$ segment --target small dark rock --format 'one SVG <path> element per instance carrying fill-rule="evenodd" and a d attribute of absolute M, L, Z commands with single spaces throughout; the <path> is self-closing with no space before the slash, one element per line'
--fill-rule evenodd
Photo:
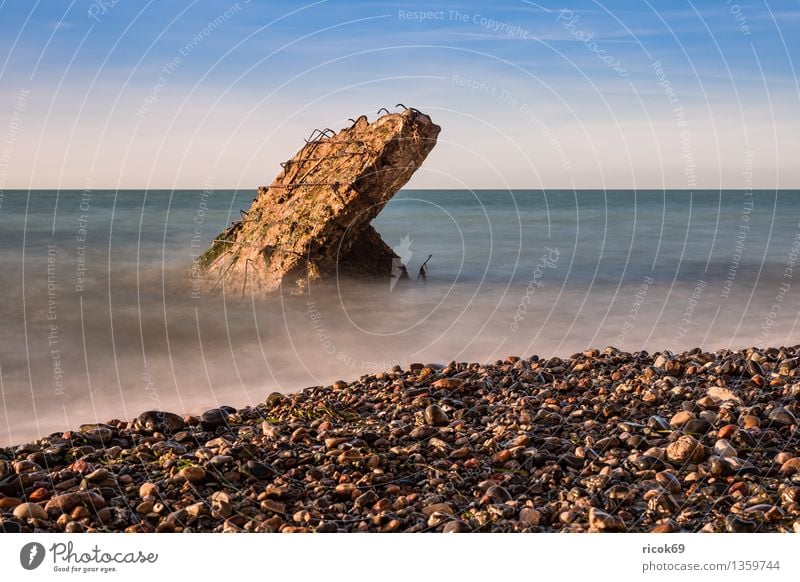
<path fill-rule="evenodd" d="M 431 426 L 445 426 L 449 424 L 449 418 L 442 408 L 436 405 L 430 405 L 425 409 L 424 416 L 426 423 Z"/>

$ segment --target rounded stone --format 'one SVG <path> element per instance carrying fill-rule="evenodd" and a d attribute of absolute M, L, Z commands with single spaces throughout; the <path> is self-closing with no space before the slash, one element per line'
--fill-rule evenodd
<path fill-rule="evenodd" d="M 139 497 L 143 499 L 147 497 L 154 496 L 152 497 L 158 496 L 159 492 L 159 488 L 156 484 L 149 482 L 144 482 L 139 488 Z"/>
<path fill-rule="evenodd" d="M 691 435 L 681 435 L 678 439 L 667 446 L 666 453 L 667 457 L 670 462 L 682 464 L 687 463 L 698 463 L 703 461 L 706 456 L 705 447 Z"/>
<path fill-rule="evenodd" d="M 23 503 L 15 507 L 13 511 L 13 516 L 23 520 L 33 518 L 43 520 L 48 520 L 48 515 L 44 508 L 37 503 L 27 502 L 28 503 Z"/>
<path fill-rule="evenodd" d="M 687 434 L 698 435 L 705 435 L 713 429 L 712 424 L 707 420 L 700 418 L 694 418 L 685 423 L 682 428 L 683 432 Z"/>
<path fill-rule="evenodd" d="M 424 412 L 424 418 L 426 423 L 431 426 L 445 426 L 449 424 L 449 418 L 442 408 L 436 405 L 429 405 Z"/>
<path fill-rule="evenodd" d="M 662 471 L 657 473 L 655 477 L 657 482 L 666 490 L 673 494 L 681 493 L 682 487 L 680 482 L 675 475 L 668 471 Z"/>
<path fill-rule="evenodd" d="M 185 423 L 183 418 L 173 413 L 161 411 L 147 411 L 139 415 L 134 422 L 134 427 L 138 430 L 144 430 L 153 432 L 168 433 L 173 433 L 179 431 L 185 427 Z"/>
<path fill-rule="evenodd" d="M 66 524 L 65 529 L 65 533 L 83 533 L 85 530 L 82 524 L 75 521 L 71 521 Z"/>
<path fill-rule="evenodd" d="M 738 454 L 736 450 L 728 440 L 724 439 L 718 439 L 714 445 L 714 453 L 722 457 L 736 457 Z"/>
<path fill-rule="evenodd" d="M 229 415 L 228 411 L 221 408 L 215 408 L 217 409 L 212 409 L 205 412 L 201 415 L 201 425 L 204 430 L 213 431 L 217 429 L 218 427 L 227 426 L 227 420 Z"/>
<path fill-rule="evenodd" d="M 768 419 L 780 425 L 785 426 L 797 424 L 797 419 L 793 413 L 787 409 L 782 407 L 774 408 L 769 414 Z"/>
<path fill-rule="evenodd" d="M 663 460 L 651 455 L 641 455 L 634 460 L 633 464 L 638 470 L 643 471 L 652 470 L 657 471 L 661 471 L 665 469 L 666 465 Z"/>
<path fill-rule="evenodd" d="M 508 490 L 501 486 L 495 485 L 496 486 L 489 487 L 486 491 L 486 496 L 490 497 L 493 500 L 498 503 L 505 503 L 506 501 L 510 501 L 512 497 Z"/>
<path fill-rule="evenodd" d="M 783 475 L 789 476 L 794 475 L 800 472 L 800 457 L 797 457 L 786 460 L 780 467 L 779 472 Z"/>
<path fill-rule="evenodd" d="M 519 521 L 531 526 L 539 526 L 543 519 L 542 514 L 539 510 L 529 507 L 525 507 L 520 510 Z"/>
<path fill-rule="evenodd" d="M 756 531 L 757 525 L 755 521 L 745 519 L 736 515 L 728 515 L 725 519 L 725 524 L 726 530 L 730 533 L 751 533 Z"/>
<path fill-rule="evenodd" d="M 624 520 L 618 516 L 614 516 L 592 506 L 589 511 L 589 525 L 592 530 L 606 532 L 623 532 L 626 528 Z"/>
<path fill-rule="evenodd" d="M 742 428 L 747 429 L 759 427 L 761 423 L 761 419 L 757 416 L 748 414 L 749 415 L 742 415 L 739 419 L 739 424 Z"/>
<path fill-rule="evenodd" d="M 695 415 L 690 412 L 684 410 L 678 412 L 671 418 L 669 423 L 672 428 L 679 428 L 683 426 L 695 418 Z"/>
<path fill-rule="evenodd" d="M 206 478 L 206 471 L 202 467 L 196 466 L 188 466 L 180 470 L 177 474 L 179 480 L 195 484 L 203 482 Z"/>

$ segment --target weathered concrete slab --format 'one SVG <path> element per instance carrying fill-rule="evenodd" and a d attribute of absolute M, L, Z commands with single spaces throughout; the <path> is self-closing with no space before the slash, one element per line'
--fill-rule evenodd
<path fill-rule="evenodd" d="M 259 188 L 258 195 L 244 218 L 219 235 L 210 248 L 198 260 L 194 268 L 202 275 L 202 288 L 208 291 L 247 296 L 266 296 L 282 286 L 290 292 L 303 292 L 315 281 L 340 274 L 349 276 L 390 277 L 395 254 L 369 224 L 420 166 L 435 145 L 440 129 L 428 116 L 410 108 L 401 113 L 383 115 L 370 124 L 364 115 L 350 127 L 337 133 L 321 134 L 310 140 L 290 161 L 283 163 L 283 170 L 268 188 Z"/>

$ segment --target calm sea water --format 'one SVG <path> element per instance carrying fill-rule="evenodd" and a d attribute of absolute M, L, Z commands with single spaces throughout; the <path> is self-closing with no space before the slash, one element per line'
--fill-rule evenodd
<path fill-rule="evenodd" d="M 413 276 L 430 253 L 427 284 L 359 286 L 347 281 L 314 290 L 308 299 L 281 295 L 262 303 L 239 297 L 192 297 L 184 278 L 193 257 L 250 204 L 253 192 L 216 191 L 209 196 L 197 191 L 16 191 L 0 197 L 0 322 L 0 443 L 13 443 L 87 422 L 130 417 L 152 407 L 192 413 L 221 404 L 245 405 L 261 401 L 270 391 L 289 391 L 413 362 L 490 361 L 512 354 L 568 355 L 591 346 L 615 345 L 627 350 L 682 350 L 698 345 L 709 348 L 800 343 L 797 324 L 800 296 L 800 192 L 573 191 L 402 191 L 375 220 L 375 227 L 406 261 Z"/>

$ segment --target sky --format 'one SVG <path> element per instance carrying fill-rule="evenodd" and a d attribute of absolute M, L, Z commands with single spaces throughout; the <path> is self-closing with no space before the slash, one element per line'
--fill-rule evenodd
<path fill-rule="evenodd" d="M 800 1 L 598 1 L 390 2 L 248 0 L 171 0 L 167 2 L 124 0 L 0 0 L 0 189 L 143 189 L 253 188 L 270 182 L 314 128 L 342 128 L 363 113 L 372 121 L 383 106 L 395 112 L 398 102 L 422 110 L 442 127 L 438 145 L 408 185 L 417 188 L 743 189 L 800 188 L 799 84 L 795 67 L 800 61 Z"/>

